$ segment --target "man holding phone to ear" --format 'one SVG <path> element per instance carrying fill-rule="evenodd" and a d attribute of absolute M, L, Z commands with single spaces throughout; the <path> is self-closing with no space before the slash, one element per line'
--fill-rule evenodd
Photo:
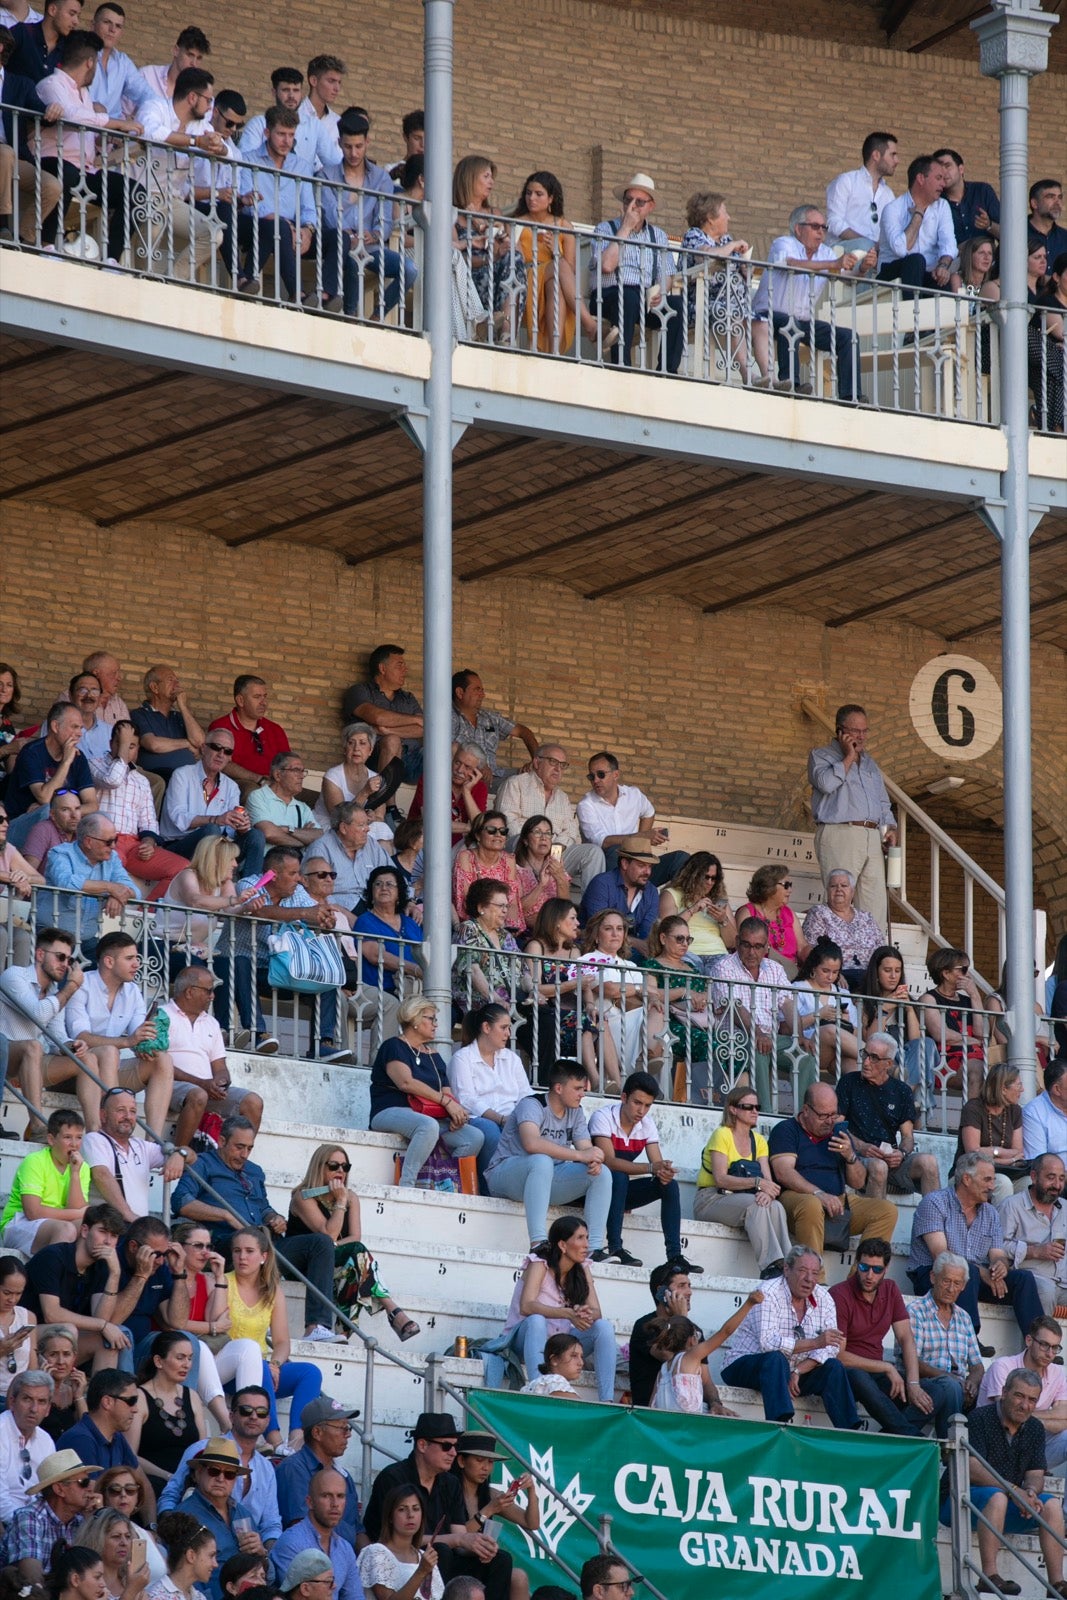
<path fill-rule="evenodd" d="M 662 1363 L 651 1354 L 650 1346 L 657 1335 L 650 1330 L 662 1317 L 676 1315 L 691 1316 L 692 1286 L 687 1268 L 682 1261 L 669 1261 L 653 1269 L 648 1279 L 656 1309 L 635 1321 L 629 1341 L 629 1375 L 632 1404 L 649 1407 Z M 705 1362 L 701 1369 L 705 1401 L 711 1414 L 726 1416 L 736 1415 L 724 1406 Z"/>
<path fill-rule="evenodd" d="M 854 907 L 869 912 L 882 930 L 888 927 L 888 909 L 883 848 L 897 844 L 897 827 L 882 773 L 866 749 L 869 727 L 866 710 L 858 704 L 844 704 L 835 712 L 835 738 L 830 745 L 810 751 L 807 774 L 812 787 L 812 812 L 816 824 L 815 847 L 825 888 L 835 870 L 848 869 L 855 881 Z"/>

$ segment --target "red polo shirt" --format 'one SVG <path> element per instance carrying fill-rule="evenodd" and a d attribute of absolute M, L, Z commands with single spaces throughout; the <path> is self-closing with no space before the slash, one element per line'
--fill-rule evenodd
<path fill-rule="evenodd" d="M 859 1289 L 859 1275 L 854 1273 L 847 1279 L 832 1286 L 829 1291 L 837 1308 L 837 1326 L 846 1337 L 848 1351 L 862 1358 L 877 1361 L 885 1359 L 883 1349 L 884 1340 L 893 1323 L 907 1319 L 907 1312 L 900 1289 L 887 1273 L 882 1276 L 873 1302 L 866 1302 Z"/>
<path fill-rule="evenodd" d="M 239 719 L 235 709 L 229 713 L 216 719 L 210 725 L 210 730 L 227 728 L 234 736 L 234 761 L 239 765 L 262 776 L 268 776 L 272 758 L 277 754 L 289 751 L 290 747 L 286 733 L 280 725 L 266 718 L 261 718 L 253 731 L 246 730 Z"/>

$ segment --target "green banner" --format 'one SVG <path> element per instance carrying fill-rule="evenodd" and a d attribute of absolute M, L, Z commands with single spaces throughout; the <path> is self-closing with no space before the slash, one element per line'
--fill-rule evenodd
<path fill-rule="evenodd" d="M 703 1600 L 712 1592 L 736 1600 L 763 1600 L 788 1594 L 791 1600 L 901 1600 L 941 1600 L 937 1547 L 940 1461 L 936 1441 L 619 1408 L 486 1390 L 470 1397 L 506 1450 L 529 1461 L 553 1485 L 559 1500 L 540 1489 L 541 1532 L 546 1542 L 575 1572 L 599 1549 L 594 1535 L 576 1519 L 581 1512 L 595 1525 L 605 1511 L 612 1517 L 612 1545 L 669 1600 Z M 502 1545 L 529 1574 L 531 1589 L 552 1581 L 570 1587 L 553 1564 L 515 1524 L 497 1521 Z M 502 1488 L 524 1469 L 511 1458 L 495 1467 L 492 1486 Z"/>

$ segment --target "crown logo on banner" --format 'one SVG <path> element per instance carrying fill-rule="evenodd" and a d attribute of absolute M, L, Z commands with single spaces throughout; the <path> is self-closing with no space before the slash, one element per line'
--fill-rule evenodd
<path fill-rule="evenodd" d="M 532 1444 L 528 1444 L 529 1460 L 535 1471 L 551 1485 L 551 1490 L 535 1481 L 535 1487 L 541 1514 L 539 1537 L 552 1553 L 556 1554 L 563 1539 L 580 1515 L 586 1514 L 595 1496 L 582 1490 L 579 1471 L 562 1489 L 556 1482 L 553 1446 L 540 1453 Z M 522 1535 L 532 1558 L 546 1560 L 543 1545 L 534 1542 L 521 1526 L 512 1524 L 514 1530 Z M 499 1487 L 507 1489 L 514 1476 L 505 1466 L 502 1470 L 503 1482 Z M 525 1504 L 525 1495 L 519 1495 L 516 1504 Z"/>

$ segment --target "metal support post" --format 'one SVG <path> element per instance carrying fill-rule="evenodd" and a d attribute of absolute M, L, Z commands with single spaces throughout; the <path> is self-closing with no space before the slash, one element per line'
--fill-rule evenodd
<path fill-rule="evenodd" d="M 1001 275 L 1001 415 L 1008 446 L 1008 465 L 1003 480 L 1001 505 L 983 507 L 983 516 L 1001 540 L 1003 744 L 1007 986 L 1012 1011 L 1009 1062 L 1022 1072 L 1028 1096 L 1035 1088 L 1034 946 L 1030 658 L 1030 536 L 1036 523 L 1029 506 L 1029 427 L 1026 266 L 1028 199 L 1028 106 L 1030 77 L 1047 69 L 1048 35 L 1059 18 L 1037 9 L 1036 0 L 993 0 L 992 9 L 971 24 L 980 41 L 980 70 L 1000 83 Z"/>
<path fill-rule="evenodd" d="M 439 1006 L 439 1038 L 449 1039 L 451 975 L 451 856 L 450 779 L 452 639 L 452 405 L 451 224 L 453 24 L 454 0 L 425 0 L 424 62 L 426 133 L 426 251 L 425 325 L 431 348 L 424 449 L 423 576 L 424 632 L 424 803 L 426 992 Z"/>

